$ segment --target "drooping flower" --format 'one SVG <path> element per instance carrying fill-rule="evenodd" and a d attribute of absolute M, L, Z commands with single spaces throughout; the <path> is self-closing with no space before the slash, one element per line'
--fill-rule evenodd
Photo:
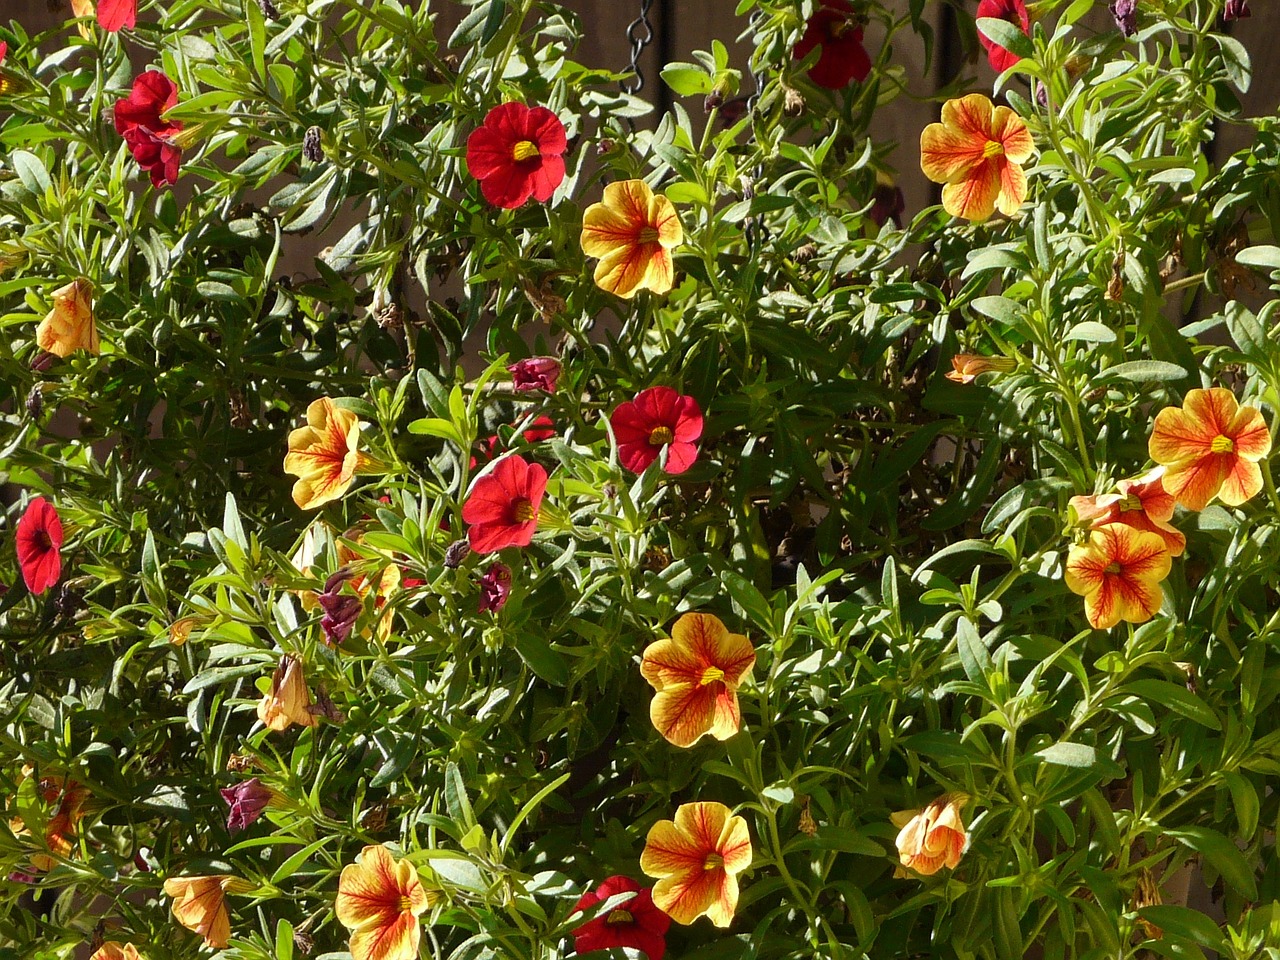
<path fill-rule="evenodd" d="M 1232 21 L 1251 17 L 1251 12 L 1249 6 L 1248 0 L 1226 0 L 1224 11 L 1224 20 L 1228 21 Z"/>
<path fill-rule="evenodd" d="M 259 819 L 267 807 L 275 799 L 275 792 L 263 785 L 256 777 L 236 784 L 232 787 L 220 789 L 221 796 L 228 805 L 227 827 L 233 834 L 246 828 Z"/>
<path fill-rule="evenodd" d="M 685 472 L 697 459 L 698 451 L 696 442 L 703 431 L 703 416 L 697 401 L 691 396 L 680 394 L 669 386 L 655 386 L 641 391 L 634 400 L 621 403 L 609 418 L 618 446 L 619 461 L 628 469 L 640 473 L 660 457 L 663 447 L 667 448 L 666 472 L 673 475 Z"/>
<path fill-rule="evenodd" d="M 100 353 L 100 342 L 93 312 L 92 295 L 92 286 L 87 279 L 79 278 L 53 292 L 53 307 L 39 324 L 36 331 L 36 345 L 62 359 L 78 349 L 83 349 L 92 354 Z"/>
<path fill-rule="evenodd" d="M 816 85 L 833 90 L 844 89 L 852 80 L 865 81 L 871 69 L 871 60 L 863 45 L 863 28 L 852 7 L 846 0 L 821 0 L 820 5 L 806 23 L 805 32 L 793 49 L 793 60 L 801 61 L 816 48 L 821 48 L 818 60 L 809 71 L 809 77 Z"/>
<path fill-rule="evenodd" d="M 650 828 L 640 862 L 642 871 L 658 880 L 652 892 L 653 903 L 679 924 L 688 925 L 704 914 L 718 927 L 728 927 L 735 913 L 739 891 L 736 876 L 751 864 L 753 853 L 746 821 L 719 802 L 697 802 L 679 805 L 674 820 L 661 820 Z"/>
<path fill-rule="evenodd" d="M 956 354 L 951 361 L 953 369 L 944 375 L 948 379 L 963 384 L 973 383 L 980 374 L 990 372 L 1010 372 L 1016 369 L 1017 361 L 1012 358 L 1000 356 L 987 356 L 964 354 Z"/>
<path fill-rule="evenodd" d="M 672 637 L 651 643 L 643 653 L 640 673 L 657 691 L 650 705 L 651 720 L 659 733 L 676 746 L 689 747 L 707 733 L 722 741 L 738 732 L 741 720 L 737 689 L 753 668 L 756 658 L 753 646 L 745 636 L 730 633 L 720 619 L 710 614 L 687 613 L 677 620 L 672 630 Z"/>
<path fill-rule="evenodd" d="M 132 29 L 136 26 L 137 0 L 99 0 L 97 15 L 99 25 L 108 32 L 118 32 L 123 26 Z"/>
<path fill-rule="evenodd" d="M 177 183 L 181 152 L 174 139 L 183 127 L 182 122 L 163 120 L 163 114 L 178 103 L 178 87 L 163 71 L 149 70 L 136 77 L 129 97 L 116 103 L 114 110 L 115 129 L 128 146 L 136 162 L 150 173 L 152 183 L 156 188 Z"/>
<path fill-rule="evenodd" d="M 293 501 L 302 509 L 313 509 L 341 497 L 351 485 L 358 470 L 366 461 L 358 450 L 361 423 L 354 412 L 337 406 L 329 397 L 321 397 L 309 404 L 306 412 L 307 426 L 293 430 L 288 437 L 288 452 L 284 461 L 284 470 L 299 477 L 292 490 Z"/>
<path fill-rule="evenodd" d="M 908 877 L 907 869 L 926 876 L 933 875 L 944 866 L 953 870 L 967 848 L 968 838 L 961 812 L 970 800 L 967 794 L 957 792 L 942 795 L 924 808 L 893 813 L 891 819 L 893 825 L 900 828 L 896 841 L 900 864 L 895 871 L 895 877 Z"/>
<path fill-rule="evenodd" d="M 63 543 L 63 527 L 56 509 L 42 497 L 35 497 L 29 503 L 18 523 L 15 537 L 18 560 L 25 584 L 31 593 L 39 595 L 57 583 L 61 572 L 61 561 L 60 550 Z"/>
<path fill-rule="evenodd" d="M 463 520 L 469 524 L 468 539 L 471 549 L 479 554 L 490 553 L 511 546 L 528 546 L 536 532 L 538 513 L 547 483 L 547 472 L 538 464 L 530 464 L 518 455 L 510 455 L 499 461 L 490 472 L 478 478 L 472 486 L 462 511 Z"/>
<path fill-rule="evenodd" d="M 1262 476 L 1258 462 L 1271 451 L 1271 435 L 1259 410 L 1252 407 L 1240 407 L 1233 393 L 1225 388 L 1192 389 L 1187 393 L 1182 407 L 1166 407 L 1157 414 L 1149 441 L 1149 453 L 1154 461 L 1167 467 L 1162 480 L 1165 489 L 1183 506 L 1190 510 L 1201 511 L 1217 496 L 1228 506 L 1238 506 L 1253 497 L 1262 487 Z"/>
<path fill-rule="evenodd" d="M 580 243 L 585 256 L 601 259 L 594 272 L 594 279 L 599 288 L 629 300 L 639 289 L 648 289 L 657 294 L 667 293 L 674 285 L 674 268 L 671 250 L 683 243 L 683 229 L 674 207 L 666 196 L 654 194 L 646 182 L 637 179 L 611 183 L 605 187 L 603 201 L 590 206 L 584 214 Z"/>
<path fill-rule="evenodd" d="M 1162 480 L 1164 468 L 1158 467 L 1140 478 L 1120 481 L 1117 485 L 1117 492 L 1110 494 L 1072 497 L 1069 503 L 1080 523 L 1088 523 L 1095 528 L 1114 521 L 1137 529 L 1157 534 L 1163 538 L 1171 556 L 1178 557 L 1185 551 L 1186 537 L 1170 523 L 1175 507 L 1174 497 L 1165 490 Z"/>
<path fill-rule="evenodd" d="M 419 916 L 429 908 L 431 901 L 413 865 L 405 860 L 396 861 L 384 845 L 369 845 L 364 848 L 357 863 L 347 865 L 342 871 L 335 907 L 336 918 L 351 932 L 350 949 L 353 960 L 414 960 L 419 953 L 420 927 Z"/>
<path fill-rule="evenodd" d="M 1140 624 L 1158 613 L 1163 601 L 1161 583 L 1171 570 L 1171 556 L 1162 536 L 1121 523 L 1109 523 L 1091 530 L 1088 539 L 1071 547 L 1066 562 L 1065 583 L 1071 591 L 1085 598 L 1085 610 L 1088 621 L 1095 629 L 1109 629 L 1121 620 Z"/>
<path fill-rule="evenodd" d="M 132 943 L 122 943 L 114 941 L 106 941 L 89 958 L 89 960 L 143 960 L 137 949 Z"/>
<path fill-rule="evenodd" d="M 867 214 L 868 218 L 880 228 L 887 222 L 892 219 L 897 227 L 902 228 L 902 218 L 906 205 L 905 196 L 900 186 L 888 180 L 877 183 L 872 196 L 873 203 Z"/>
<path fill-rule="evenodd" d="M 1029 34 L 1029 20 L 1028 13 L 1024 0 L 980 0 L 975 16 L 979 19 L 988 18 L 1004 20 L 1019 28 L 1025 34 Z M 1003 72 L 1022 58 L 988 38 L 980 29 L 978 35 L 980 42 L 986 50 L 991 68 L 997 72 Z"/>
<path fill-rule="evenodd" d="M 1112 0 L 1109 7 L 1117 27 L 1125 37 L 1131 37 L 1137 33 L 1137 5 L 1136 0 Z"/>
<path fill-rule="evenodd" d="M 539 356 L 522 359 L 506 368 L 512 376 L 514 388 L 519 391 L 527 391 L 540 390 L 550 394 L 555 391 L 558 379 L 562 371 L 560 362 L 553 357 Z"/>
<path fill-rule="evenodd" d="M 921 134 L 921 169 L 929 179 L 944 184 L 942 193 L 944 210 L 955 216 L 976 221 L 986 220 L 996 208 L 1009 217 L 1017 211 L 1027 196 L 1027 181 L 1020 165 L 1030 157 L 1034 149 L 1034 143 L 1025 123 L 1007 106 L 995 107 L 983 94 L 971 94 L 962 98 L 949 100 L 942 108 L 941 122 L 928 125 Z"/>
<path fill-rule="evenodd" d="M 58 858 L 66 858 L 71 855 L 86 803 L 90 796 L 89 790 L 75 781 L 59 775 L 46 775 L 38 781 L 38 794 L 43 805 L 50 812 L 43 831 L 45 845 L 49 852 L 32 854 L 29 867 L 36 871 L 50 871 L 57 865 Z M 22 817 L 13 817 L 9 823 L 9 829 L 16 835 L 29 834 Z M 30 768 L 24 768 L 25 773 L 30 773 Z"/>
<path fill-rule="evenodd" d="M 251 882 L 229 875 L 211 875 L 207 876 L 172 877 L 166 880 L 163 887 L 165 894 L 173 898 L 171 908 L 175 919 L 183 926 L 201 936 L 206 946 L 218 949 L 227 947 L 230 935 L 230 918 L 225 896 L 229 893 L 244 893 L 254 888 Z"/>
<path fill-rule="evenodd" d="M 512 571 L 507 565 L 495 561 L 481 577 L 480 586 L 479 612 L 498 611 L 505 605 L 511 591 Z"/>
<path fill-rule="evenodd" d="M 363 610 L 363 602 L 360 596 L 342 590 L 342 585 L 353 578 L 352 571 L 344 567 L 330 576 L 326 581 L 322 592 L 315 595 L 316 601 L 324 612 L 320 624 L 326 642 L 331 646 L 339 646 L 349 638 L 355 624 Z"/>
<path fill-rule="evenodd" d="M 531 196 L 539 203 L 548 201 L 565 177 L 564 154 L 567 148 L 566 130 L 553 111 L 540 106 L 530 108 L 518 102 L 508 102 L 494 107 L 487 115 L 482 126 L 473 131 L 468 139 L 466 159 L 469 172 L 480 181 L 483 197 L 496 206 L 508 209 L 520 208 Z"/>
<path fill-rule="evenodd" d="M 273 673 L 270 691 L 258 702 L 257 716 L 269 730 L 282 731 L 295 723 L 308 727 L 316 726 L 318 721 L 311 709 L 312 701 L 301 661 L 286 654 Z"/>
<path fill-rule="evenodd" d="M 651 890 L 624 876 L 613 876 L 605 880 L 593 890 L 583 894 L 574 907 L 574 911 L 584 911 L 615 896 L 625 893 L 635 893 L 634 897 L 620 903 L 610 910 L 573 930 L 575 952 L 580 955 L 604 949 L 629 948 L 643 952 L 649 960 L 662 960 L 665 953 L 665 938 L 671 919 L 654 905 Z"/>

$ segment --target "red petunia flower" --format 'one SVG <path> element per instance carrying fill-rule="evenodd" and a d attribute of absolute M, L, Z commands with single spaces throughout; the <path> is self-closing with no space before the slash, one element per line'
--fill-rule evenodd
<path fill-rule="evenodd" d="M 469 524 L 468 539 L 471 549 L 480 554 L 493 552 L 509 546 L 528 546 L 536 532 L 538 512 L 547 482 L 547 473 L 541 465 L 529 463 L 517 455 L 511 455 L 498 462 L 492 471 L 480 477 L 473 485 L 462 511 L 463 520 Z"/>
<path fill-rule="evenodd" d="M 134 28 L 136 24 L 137 6 L 137 0 L 99 0 L 97 11 L 97 19 L 100 26 L 108 32 L 117 32 L 123 27 Z"/>
<path fill-rule="evenodd" d="M 543 107 L 530 108 L 518 102 L 507 102 L 490 110 L 481 126 L 468 137 L 466 160 L 469 172 L 480 181 L 482 194 L 491 204 L 508 209 L 518 208 L 532 196 L 538 202 L 547 202 L 566 175 L 563 155 L 568 146 L 565 127 L 553 112 Z"/>
<path fill-rule="evenodd" d="M 821 4 L 807 23 L 805 33 L 793 49 L 793 59 L 800 61 L 816 48 L 821 47 L 819 59 L 809 71 L 809 77 L 817 85 L 834 90 L 843 89 L 852 80 L 865 81 L 871 69 L 871 61 L 863 45 L 863 30 L 847 0 L 822 0 Z"/>
<path fill-rule="evenodd" d="M 976 13 L 976 18 L 990 18 L 1004 20 L 1020 28 L 1024 34 L 1029 34 L 1029 18 L 1024 0 L 980 0 Z M 979 30 L 978 35 L 980 42 L 986 50 L 991 68 L 997 72 L 1002 72 L 1019 61 L 1021 57 L 1000 46 Z"/>
<path fill-rule="evenodd" d="M 178 177 L 181 151 L 173 139 L 182 129 L 181 122 L 163 120 L 162 115 L 178 103 L 178 89 L 175 83 L 162 71 L 148 70 L 135 79 L 130 96 L 116 103 L 114 110 L 115 127 L 128 146 L 136 162 L 150 173 L 153 186 L 158 187 L 175 184 Z"/>
<path fill-rule="evenodd" d="M 41 594 L 57 583 L 61 570 L 60 549 L 63 543 L 63 528 L 56 509 L 42 497 L 32 499 L 18 523 L 16 531 L 17 554 L 23 578 L 29 591 L 34 594 Z"/>
<path fill-rule="evenodd" d="M 500 435 L 494 434 L 477 442 L 476 452 L 470 457 L 470 467 L 473 471 L 479 463 L 487 464 L 505 452 L 506 448 Z M 549 417 L 544 415 L 535 418 L 519 436 L 528 443 L 536 443 L 556 435 L 554 421 Z"/>
<path fill-rule="evenodd" d="M 617 895 L 634 892 L 634 897 L 619 904 L 606 913 L 573 930 L 575 953 L 582 954 L 600 950 L 626 947 L 641 951 L 651 960 L 662 960 L 665 953 L 665 936 L 671 922 L 671 918 L 653 904 L 651 890 L 624 876 L 614 876 L 605 880 L 595 890 L 584 893 L 575 906 L 575 911 L 584 911 Z"/>
<path fill-rule="evenodd" d="M 610 422 L 618 445 L 619 459 L 627 469 L 640 473 L 658 458 L 664 446 L 668 448 L 666 472 L 673 475 L 685 472 L 695 461 L 698 453 L 696 443 L 703 431 L 703 415 L 694 397 L 679 394 L 671 387 L 657 386 L 641 391 L 634 400 L 620 404 L 611 415 Z"/>

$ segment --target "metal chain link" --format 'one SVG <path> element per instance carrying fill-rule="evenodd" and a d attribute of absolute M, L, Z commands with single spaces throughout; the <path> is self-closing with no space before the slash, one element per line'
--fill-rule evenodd
<path fill-rule="evenodd" d="M 649 17 L 654 0 L 642 0 L 640 15 L 627 26 L 626 36 L 631 46 L 629 69 L 633 76 L 632 80 L 622 80 L 621 87 L 624 92 L 638 94 L 645 87 L 645 78 L 640 65 L 640 59 L 645 49 L 654 40 L 654 29 Z"/>

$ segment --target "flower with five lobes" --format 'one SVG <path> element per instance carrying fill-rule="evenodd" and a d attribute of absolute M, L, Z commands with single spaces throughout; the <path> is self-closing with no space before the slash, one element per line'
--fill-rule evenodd
<path fill-rule="evenodd" d="M 166 880 L 163 888 L 165 894 L 173 898 L 171 908 L 175 919 L 182 925 L 203 937 L 206 946 L 218 949 L 227 947 L 230 935 L 230 920 L 226 897 L 228 893 L 245 893 L 255 888 L 252 882 L 229 875 L 212 875 L 210 876 L 172 877 Z"/>
<path fill-rule="evenodd" d="M 567 148 L 566 130 L 553 112 L 542 106 L 530 108 L 519 102 L 507 102 L 490 109 L 481 127 L 470 133 L 467 144 L 466 160 L 469 172 L 480 181 L 482 194 L 493 205 L 508 209 L 518 208 L 532 196 L 538 202 L 547 202 L 566 175 L 563 155 Z"/>
<path fill-rule="evenodd" d="M 1163 591 L 1159 584 L 1171 570 L 1171 555 L 1162 536 L 1121 523 L 1113 522 L 1094 528 L 1085 541 L 1070 547 L 1065 570 L 1065 583 L 1071 591 L 1085 598 L 1085 610 L 1088 621 L 1095 629 L 1108 629 L 1122 620 L 1133 623 L 1144 622 L 1156 614 L 1163 603 Z"/>
<path fill-rule="evenodd" d="M 1181 505 L 1190 510 L 1201 511 L 1217 496 L 1228 506 L 1239 506 L 1258 493 L 1264 483 L 1258 461 L 1271 452 L 1272 438 L 1259 410 L 1252 407 L 1240 407 L 1233 393 L 1225 388 L 1192 389 L 1187 393 L 1182 407 L 1166 407 L 1157 414 L 1149 441 L 1149 454 L 1156 463 L 1164 465 L 1163 486 Z"/>
<path fill-rule="evenodd" d="M 652 892 L 653 903 L 679 924 L 688 925 L 704 914 L 718 927 L 729 927 L 736 909 L 739 893 L 737 875 L 751 865 L 753 852 L 746 822 L 742 817 L 732 816 L 729 808 L 720 802 L 696 802 L 679 805 L 674 820 L 660 820 L 649 829 L 640 864 L 645 874 L 658 880 Z"/>
<path fill-rule="evenodd" d="M 361 423 L 354 412 L 337 406 L 330 397 L 321 397 L 309 404 L 306 412 L 307 426 L 292 430 L 288 439 L 288 452 L 284 461 L 284 470 L 299 477 L 292 490 L 293 501 L 302 509 L 316 508 L 341 497 L 350 487 L 357 472 L 370 463 L 358 450 Z"/>
<path fill-rule="evenodd" d="M 79 278 L 52 292 L 53 307 L 36 328 L 36 343 L 39 348 L 63 359 L 79 348 L 93 354 L 100 353 L 100 341 L 93 312 L 92 286 L 86 278 Z"/>
<path fill-rule="evenodd" d="M 817 8 L 806 24 L 806 31 L 793 49 L 794 60 L 802 60 L 815 49 L 820 49 L 819 59 L 809 70 L 809 77 L 816 85 L 833 90 L 844 89 L 852 80 L 865 81 L 871 69 L 871 60 L 863 45 L 863 28 L 848 0 L 820 0 Z"/>
<path fill-rule="evenodd" d="M 641 951 L 650 960 L 663 960 L 665 952 L 665 936 L 672 920 L 654 905 L 651 891 L 625 876 L 612 876 L 602 882 L 595 890 L 584 893 L 575 906 L 574 911 L 584 911 L 623 893 L 635 893 L 633 897 L 618 904 L 614 908 L 573 930 L 575 953 L 582 954 L 602 950 L 625 947 Z"/>
<path fill-rule="evenodd" d="M 316 726 L 318 721 L 311 709 L 312 701 L 303 670 L 302 661 L 286 654 L 273 673 L 270 690 L 258 703 L 257 716 L 269 730 L 281 732 L 294 723 L 308 727 Z"/>
<path fill-rule="evenodd" d="M 537 528 L 539 510 L 547 482 L 547 473 L 541 465 L 529 463 L 517 455 L 510 455 L 499 461 L 491 471 L 478 478 L 472 486 L 462 511 L 462 519 L 469 524 L 468 541 L 472 550 L 479 554 L 490 553 L 511 546 L 523 547 L 531 543 Z"/>
<path fill-rule="evenodd" d="M 657 294 L 667 293 L 674 285 L 674 267 L 671 250 L 683 243 L 683 229 L 673 205 L 663 194 L 655 195 L 645 181 L 637 179 L 611 183 L 605 187 L 603 201 L 591 205 L 584 214 L 580 243 L 585 256 L 600 258 L 593 278 L 599 288 L 629 300 L 639 289 L 648 289 Z"/>
<path fill-rule="evenodd" d="M 944 210 L 953 215 L 975 221 L 986 220 L 996 208 L 1009 217 L 1017 212 L 1027 195 L 1027 181 L 1020 164 L 1029 159 L 1035 145 L 1026 124 L 1007 106 L 996 107 L 983 94 L 971 94 L 962 98 L 949 100 L 942 108 L 941 122 L 928 125 L 921 135 L 921 169 L 929 179 L 945 185 L 942 192 Z"/>
<path fill-rule="evenodd" d="M 755 649 L 745 636 L 729 633 L 722 621 L 710 614 L 689 613 L 682 616 L 672 628 L 672 638 L 653 642 L 644 650 L 640 673 L 657 691 L 650 706 L 651 721 L 660 734 L 677 747 L 689 747 L 707 734 L 724 741 L 738 732 L 741 721 L 737 692 L 739 685 L 750 673 L 756 661 Z"/>
<path fill-rule="evenodd" d="M 370 845 L 363 848 L 357 863 L 347 865 L 341 873 L 335 907 L 336 918 L 351 932 L 350 951 L 354 960 L 411 960 L 419 956 L 420 928 L 419 916 L 431 906 L 432 899 L 423 886 L 414 866 L 406 860 L 396 861 L 385 845 Z"/>
<path fill-rule="evenodd" d="M 680 394 L 669 386 L 655 386 L 641 391 L 634 400 L 621 403 L 610 416 L 610 424 L 617 442 L 619 458 L 624 467 L 636 473 L 642 472 L 660 456 L 664 446 L 667 450 L 666 473 L 674 475 L 685 472 L 697 460 L 698 450 L 696 442 L 703 432 L 703 415 L 695 397 Z"/>
<path fill-rule="evenodd" d="M 152 183 L 156 188 L 177 183 L 182 150 L 175 140 L 183 128 L 182 122 L 163 120 L 163 115 L 178 103 L 178 86 L 163 71 L 149 70 L 136 77 L 129 97 L 116 103 L 114 107 L 114 122 L 117 132 L 124 140 L 136 162 L 150 173 Z"/>
<path fill-rule="evenodd" d="M 18 523 L 15 536 L 18 561 L 25 584 L 32 594 L 40 595 L 58 582 L 61 571 L 61 548 L 64 538 L 63 526 L 55 507 L 42 497 L 35 497 L 30 501 Z"/>
<path fill-rule="evenodd" d="M 932 875 L 944 866 L 953 870 L 968 846 L 968 838 L 961 814 L 963 808 L 969 801 L 969 796 L 959 791 L 942 795 L 924 808 L 891 813 L 891 822 L 900 829 L 895 841 L 900 862 L 895 871 L 895 877 L 908 877 L 908 869 L 925 876 Z"/>
<path fill-rule="evenodd" d="M 1123 523 L 1136 529 L 1158 534 L 1163 538 L 1171 556 L 1178 557 L 1185 551 L 1186 537 L 1169 522 L 1174 514 L 1175 502 L 1173 496 L 1166 491 L 1162 482 L 1164 467 L 1158 467 L 1138 479 L 1120 481 L 1116 486 L 1117 492 L 1110 494 L 1072 497 L 1069 503 L 1080 523 L 1088 523 L 1095 528 L 1111 522 Z"/>

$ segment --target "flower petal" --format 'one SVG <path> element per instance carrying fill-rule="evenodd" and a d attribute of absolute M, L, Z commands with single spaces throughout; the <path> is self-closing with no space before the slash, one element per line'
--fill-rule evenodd
<path fill-rule="evenodd" d="M 694 871 L 702 873 L 707 853 L 712 849 L 698 842 L 671 820 L 661 820 L 654 824 L 647 834 L 645 847 L 641 854 L 640 867 L 650 877 L 663 878 Z M 677 814 L 686 806 L 682 805 Z M 655 892 L 654 902 L 658 902 Z"/>
<path fill-rule="evenodd" d="M 966 179 L 946 184 L 942 192 L 943 208 L 954 216 L 973 221 L 981 221 L 991 217 L 1002 186 L 999 166 L 994 158 L 983 161 Z"/>
<path fill-rule="evenodd" d="M 689 747 L 712 729 L 717 717 L 716 692 L 711 685 L 702 685 L 695 683 L 669 685 L 655 695 L 650 706 L 651 721 L 658 732 L 672 744 L 679 747 Z M 736 724 L 728 735 L 738 730 Z"/>

